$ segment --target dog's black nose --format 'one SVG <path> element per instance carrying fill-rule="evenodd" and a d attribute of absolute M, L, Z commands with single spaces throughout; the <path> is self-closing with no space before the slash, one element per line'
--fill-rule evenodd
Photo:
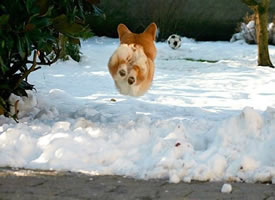
<path fill-rule="evenodd" d="M 131 85 L 135 82 L 135 78 L 133 77 L 129 77 L 128 80 L 129 85 Z"/>
<path fill-rule="evenodd" d="M 126 75 L 126 71 L 122 69 L 122 70 L 119 71 L 120 76 L 123 77 Z"/>

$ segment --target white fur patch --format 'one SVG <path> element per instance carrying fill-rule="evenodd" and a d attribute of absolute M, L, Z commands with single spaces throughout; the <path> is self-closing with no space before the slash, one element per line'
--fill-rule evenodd
<path fill-rule="evenodd" d="M 124 80 L 115 81 L 116 86 L 120 93 L 124 95 L 135 96 L 139 96 L 143 94 L 144 93 L 141 93 L 139 89 L 140 87 L 141 86 L 133 85 L 129 85 L 127 81 L 127 80 L 128 79 Z"/>
<path fill-rule="evenodd" d="M 110 60 L 110 65 L 114 65 L 119 59 L 120 58 L 122 60 L 126 60 L 132 58 L 133 54 L 133 51 L 130 47 L 129 49 L 129 45 L 125 44 L 121 44 L 115 51 L 112 56 Z"/>

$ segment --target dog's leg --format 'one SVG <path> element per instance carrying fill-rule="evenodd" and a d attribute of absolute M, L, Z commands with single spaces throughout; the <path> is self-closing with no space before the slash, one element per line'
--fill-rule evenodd
<path fill-rule="evenodd" d="M 119 63 L 117 73 L 117 77 L 118 76 L 122 79 L 124 79 L 127 75 L 127 61 L 123 60 Z"/>
<path fill-rule="evenodd" d="M 133 59 L 134 60 L 132 66 L 131 65 L 128 69 L 129 73 L 128 78 L 127 80 L 129 85 L 139 84 L 140 83 L 144 80 L 148 70 L 148 64 L 146 55 L 144 53 L 142 48 L 137 48 L 137 49 L 132 52 L 134 52 Z"/>
<path fill-rule="evenodd" d="M 144 76 L 144 71 L 141 67 L 137 65 L 133 65 L 129 71 L 128 79 L 127 80 L 129 85 L 132 85 L 137 84 L 143 81 L 145 77 Z"/>

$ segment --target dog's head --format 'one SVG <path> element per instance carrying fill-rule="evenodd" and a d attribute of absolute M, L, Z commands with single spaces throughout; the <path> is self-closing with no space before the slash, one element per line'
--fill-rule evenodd
<path fill-rule="evenodd" d="M 135 33 L 133 33 L 128 29 L 126 25 L 122 24 L 119 24 L 117 30 L 121 44 L 135 44 L 140 45 L 142 46 L 147 57 L 151 59 L 152 61 L 155 59 L 156 53 L 156 49 L 154 43 L 156 35 L 157 27 L 155 23 L 152 23 L 146 28 L 144 32 L 139 34 Z"/>

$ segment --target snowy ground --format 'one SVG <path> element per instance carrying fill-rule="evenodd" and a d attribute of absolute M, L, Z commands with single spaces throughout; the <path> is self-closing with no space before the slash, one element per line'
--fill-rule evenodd
<path fill-rule="evenodd" d="M 79 171 L 92 174 L 124 175 L 142 179 L 159 178 L 166 178 L 175 183 L 182 181 L 188 182 L 192 180 L 263 182 L 268 181 L 275 183 L 275 78 L 273 69 L 256 66 L 257 49 L 255 45 L 248 45 L 241 42 L 234 43 L 224 42 L 197 42 L 184 38 L 182 46 L 179 50 L 171 50 L 166 43 L 157 43 L 158 55 L 156 61 L 156 70 L 153 86 L 145 96 L 138 98 L 123 96 L 117 92 L 107 69 L 108 59 L 118 45 L 118 39 L 96 37 L 82 44 L 83 59 L 79 64 L 72 61 L 60 62 L 50 67 L 44 67 L 31 75 L 28 81 L 36 86 L 37 92 L 29 94 L 30 99 L 21 99 L 15 96 L 10 97 L 12 101 L 19 99 L 20 123 L 16 124 L 13 120 L 0 117 L 0 166 Z M 275 63 L 275 47 L 270 45 L 270 53 L 273 63 Z M 204 59 L 208 62 L 198 62 Z"/>

